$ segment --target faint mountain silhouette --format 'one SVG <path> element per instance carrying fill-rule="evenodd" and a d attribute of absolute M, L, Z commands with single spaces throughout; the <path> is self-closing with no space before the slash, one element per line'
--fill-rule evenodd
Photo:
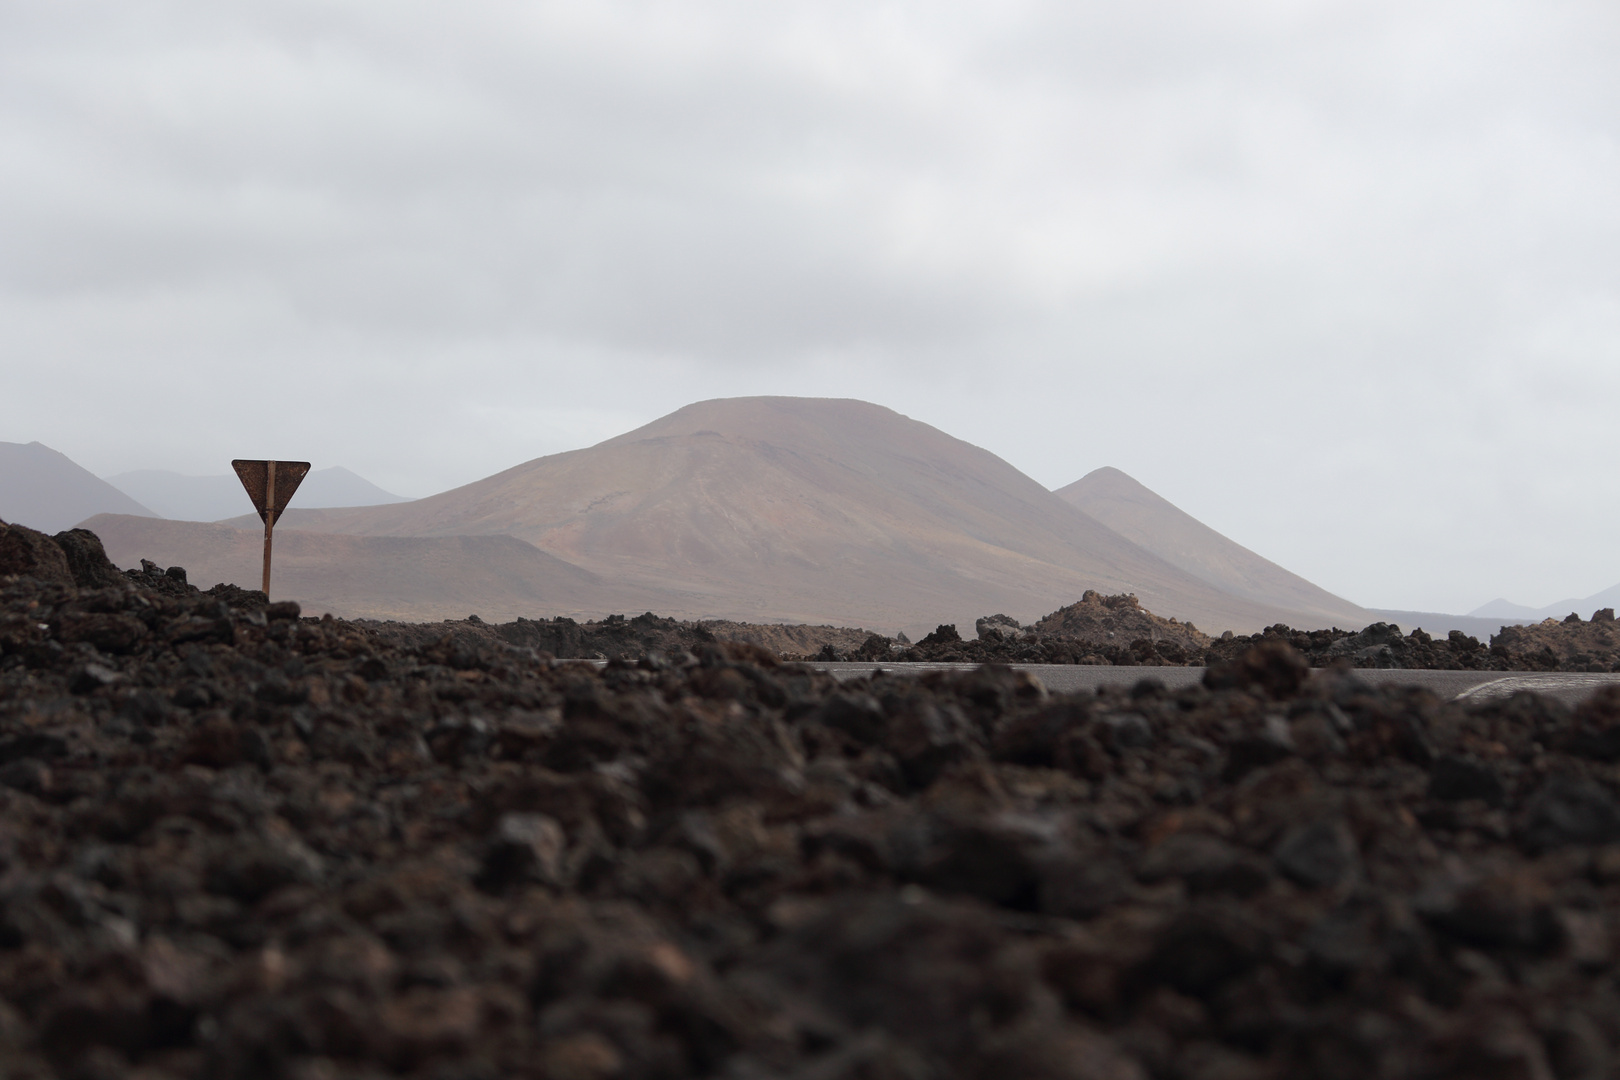
<path fill-rule="evenodd" d="M 1508 619 L 1523 622 L 1535 622 L 1547 618 L 1563 618 L 1572 613 L 1579 614 L 1583 619 L 1588 618 L 1596 610 L 1607 608 L 1620 608 L 1620 583 L 1586 598 L 1563 600 L 1538 608 L 1517 604 L 1501 598 L 1493 600 L 1469 613 L 1471 616 Z"/>
<path fill-rule="evenodd" d="M 0 442 L 0 519 L 52 534 L 72 527 L 94 514 L 109 513 L 156 517 L 151 509 L 87 471 L 59 452 L 35 441 L 27 444 Z"/>
<path fill-rule="evenodd" d="M 192 476 L 164 470 L 135 470 L 104 478 L 111 484 L 164 517 L 175 520 L 211 522 L 252 512 L 252 504 L 235 474 Z M 386 491 L 340 465 L 310 471 L 295 494 L 296 505 L 310 508 L 359 506 L 397 503 L 409 500 Z"/>

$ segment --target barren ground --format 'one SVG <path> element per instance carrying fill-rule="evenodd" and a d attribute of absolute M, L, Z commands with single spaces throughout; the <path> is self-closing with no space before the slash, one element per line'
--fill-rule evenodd
<path fill-rule="evenodd" d="M 1613 976 L 1620 908 L 1620 693 L 1611 688 L 1575 709 L 1529 694 L 1472 708 L 1336 670 L 1311 676 L 1301 653 L 1275 636 L 1212 668 L 1201 686 L 1064 697 L 1009 669 L 844 682 L 736 642 L 597 667 L 548 660 L 532 649 L 461 632 L 418 644 L 233 589 L 204 594 L 161 572 L 119 575 L 84 536 L 9 532 L 0 536 L 0 789 L 0 1073 L 10 1077 L 766 1078 L 1341 1078 L 1608 1077 L 1620 1061 L 1620 998 Z"/>

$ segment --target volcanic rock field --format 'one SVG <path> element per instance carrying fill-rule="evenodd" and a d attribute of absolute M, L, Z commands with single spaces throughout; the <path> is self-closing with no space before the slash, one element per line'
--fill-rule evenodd
<path fill-rule="evenodd" d="M 433 623 L 359 621 L 369 632 L 395 645 L 426 645 L 445 637 L 531 648 L 561 659 L 638 660 L 654 651 L 670 655 L 720 641 L 737 641 L 762 646 L 786 660 L 829 662 L 1065 664 L 1128 666 L 1204 666 L 1237 660 L 1253 645 L 1279 640 L 1298 650 L 1312 666 L 1442 670 L 1620 672 L 1620 629 L 1610 609 L 1598 610 L 1589 622 L 1576 615 L 1531 626 L 1506 626 L 1486 644 L 1457 630 L 1440 639 L 1417 629 L 1403 636 L 1398 626 L 1377 622 L 1361 630 L 1299 631 L 1278 623 L 1257 634 L 1210 637 L 1191 624 L 1151 614 L 1130 594 L 1104 596 L 1088 590 L 1081 599 L 1027 626 L 1001 614 L 978 618 L 971 638 L 965 638 L 954 624 L 942 625 L 917 643 L 845 627 L 678 620 L 648 613 L 581 622 L 564 617 L 491 624 L 477 617 Z"/>
<path fill-rule="evenodd" d="M 1238 1078 L 1606 1078 L 1620 1065 L 1620 992 L 1613 977 L 1620 897 L 1620 688 L 1606 688 L 1575 708 L 1530 693 L 1467 707 L 1417 689 L 1365 684 L 1349 664 L 1426 655 L 1509 664 L 1494 646 L 1417 640 L 1386 628 L 1367 639 L 1286 631 L 1207 642 L 1205 683 L 1169 694 L 1146 670 L 1133 689 L 1064 697 L 1007 666 L 839 681 L 761 647 L 651 616 L 569 629 L 557 621 L 423 628 L 318 618 L 232 586 L 198 591 L 179 570 L 117 571 L 88 531 L 45 535 L 0 525 L 0 1075 L 19 1078 L 655 1078 L 1231 1080 Z M 1192 651 L 1193 633 L 1119 637 L 1141 611 L 1128 598 L 1091 596 L 1031 629 L 988 616 L 972 643 L 939 632 L 909 648 L 1029 648 L 1089 619 L 1118 619 L 1112 648 Z M 1613 623 L 1576 621 L 1526 635 L 1524 649 L 1564 662 L 1561 641 L 1609 634 Z M 603 666 L 558 659 L 543 637 L 599 649 L 586 633 L 616 634 L 624 647 Z M 1319 651 L 1343 663 L 1313 673 Z"/>

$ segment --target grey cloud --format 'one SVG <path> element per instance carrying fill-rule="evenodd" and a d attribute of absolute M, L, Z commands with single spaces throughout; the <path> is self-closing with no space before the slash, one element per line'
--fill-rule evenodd
<path fill-rule="evenodd" d="M 393 489 L 416 493 L 601 438 L 702 396 L 765 392 L 868 396 L 981 443 L 1053 486 L 1112 462 L 1268 556 L 1368 604 L 1469 608 L 1503 590 L 1528 603 L 1605 588 L 1620 572 L 1603 544 L 1560 541 L 1544 518 L 1620 524 L 1600 430 L 1612 411 L 1620 333 L 1620 74 L 1620 13 L 1602 0 L 1395 3 L 911 4 L 264 4 L 128 1 L 0 8 L 0 321 L 16 357 L 0 419 L 9 440 L 38 438 L 105 472 L 147 466 L 206 472 L 241 439 L 294 442 Z M 162 381 L 168 401 L 193 411 L 177 431 L 127 421 L 129 382 Z M 263 416 L 218 407 L 251 396 Z"/>

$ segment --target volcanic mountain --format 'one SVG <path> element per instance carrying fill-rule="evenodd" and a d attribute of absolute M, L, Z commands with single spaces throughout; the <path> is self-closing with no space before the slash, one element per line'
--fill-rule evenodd
<path fill-rule="evenodd" d="M 1353 630 L 1376 620 L 1373 613 L 1330 593 L 1216 532 L 1118 469 L 1105 466 L 1058 490 L 1055 494 L 1125 538 L 1227 594 L 1260 604 L 1299 612 L 1307 623 L 1290 623 L 1297 628 L 1330 623 Z"/>
<path fill-rule="evenodd" d="M 538 458 L 466 486 L 413 502 L 362 508 L 288 510 L 276 536 L 320 533 L 377 538 L 511 537 L 612 585 L 614 592 L 662 615 L 828 623 L 913 632 L 998 611 L 1028 622 L 1080 597 L 1086 589 L 1135 593 L 1148 609 L 1214 630 L 1252 631 L 1277 621 L 1309 627 L 1334 621 L 1305 609 L 1229 593 L 1103 525 L 994 455 L 885 408 L 851 399 L 745 398 L 701 402 L 590 448 Z M 462 616 L 472 609 L 489 619 L 574 613 L 573 587 L 549 606 L 539 585 L 508 594 L 483 588 L 462 593 L 448 606 L 420 595 L 425 584 L 402 572 L 393 582 L 393 609 L 421 617 Z M 157 535 L 133 519 L 103 518 L 91 523 L 123 559 Z M 362 614 L 361 605 L 327 589 L 334 612 Z M 225 523 L 256 530 L 256 517 Z"/>

